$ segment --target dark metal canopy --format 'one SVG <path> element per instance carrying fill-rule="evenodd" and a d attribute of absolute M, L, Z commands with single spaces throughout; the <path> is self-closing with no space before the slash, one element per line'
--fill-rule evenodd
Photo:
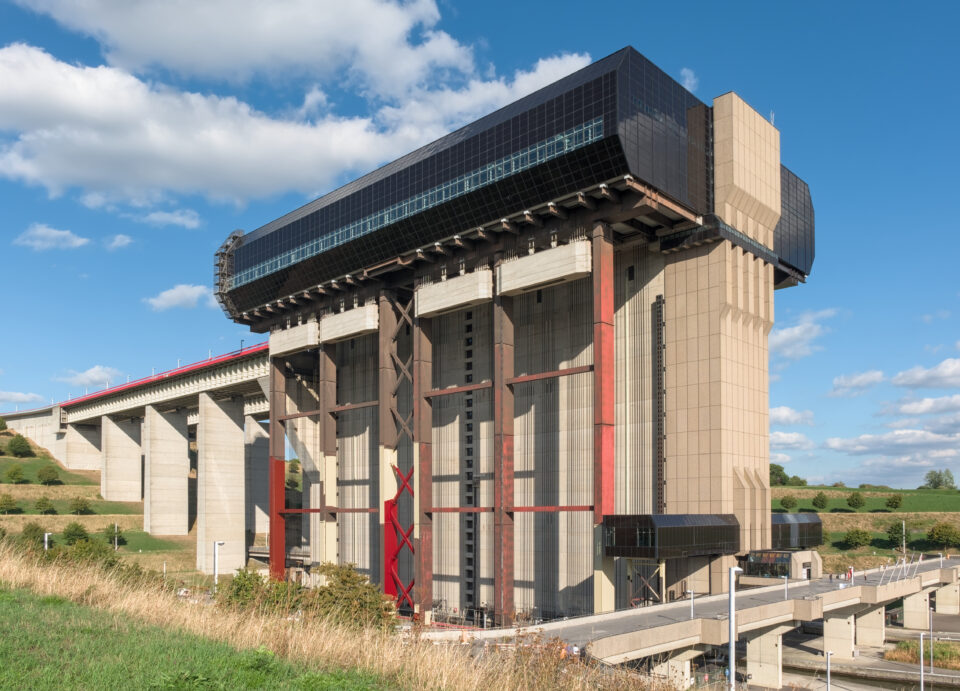
<path fill-rule="evenodd" d="M 605 555 L 610 556 L 655 559 L 663 559 L 713 555 L 736 554 L 740 547 L 740 526 L 735 516 L 731 514 L 645 514 L 641 515 L 619 515 L 605 516 L 603 524 Z"/>
<path fill-rule="evenodd" d="M 822 521 L 817 513 L 773 513 L 771 517 L 772 531 L 772 549 L 776 550 L 795 549 L 803 549 L 822 545 Z"/>

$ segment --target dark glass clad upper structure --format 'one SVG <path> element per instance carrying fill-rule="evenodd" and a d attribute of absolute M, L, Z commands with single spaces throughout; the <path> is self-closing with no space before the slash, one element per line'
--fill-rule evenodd
<path fill-rule="evenodd" d="M 245 311 L 475 227 L 628 174 L 706 217 L 712 210 L 712 109 L 629 46 L 336 190 L 248 234 L 232 234 L 218 256 L 216 292 L 227 313 L 236 320 Z M 813 212 L 807 185 L 783 168 L 783 216 L 777 229 L 777 254 L 799 274 L 808 275 L 813 258 Z"/>

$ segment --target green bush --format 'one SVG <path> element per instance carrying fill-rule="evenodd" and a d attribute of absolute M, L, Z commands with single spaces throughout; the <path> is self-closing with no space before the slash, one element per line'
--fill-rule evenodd
<path fill-rule="evenodd" d="M 56 514 L 57 512 L 51 500 L 47 496 L 42 496 L 36 500 L 35 505 L 36 511 L 41 514 Z"/>
<path fill-rule="evenodd" d="M 22 541 L 29 546 L 42 548 L 43 544 L 43 538 L 46 531 L 44 527 L 35 522 L 29 522 L 24 525 L 20 536 Z"/>
<path fill-rule="evenodd" d="M 24 482 L 24 474 L 22 466 L 18 464 L 13 464 L 8 467 L 5 477 L 8 483 L 15 484 L 19 484 Z"/>
<path fill-rule="evenodd" d="M 819 511 L 825 510 L 828 504 L 828 499 L 824 492 L 821 491 L 816 494 L 812 501 L 813 506 Z"/>
<path fill-rule="evenodd" d="M 89 540 L 89 535 L 86 529 L 79 522 L 72 522 L 66 526 L 63 532 L 63 538 L 67 545 L 73 545 L 82 540 Z"/>
<path fill-rule="evenodd" d="M 960 531 L 951 524 L 944 522 L 938 522 L 930 528 L 927 534 L 927 539 L 931 542 L 941 546 L 945 549 L 950 546 L 960 546 Z"/>
<path fill-rule="evenodd" d="M 51 465 L 47 465 L 40 468 L 37 472 L 37 477 L 40 483 L 46 485 L 51 485 L 59 482 L 59 473 L 56 467 Z"/>
<path fill-rule="evenodd" d="M 7 532 L 5 528 L 2 526 L 0 526 L 0 541 L 5 540 L 7 536 Z"/>
<path fill-rule="evenodd" d="M 7 514 L 18 510 L 18 505 L 13 496 L 8 493 L 0 494 L 0 513 Z"/>
<path fill-rule="evenodd" d="M 4 418 L 0 417 L 0 431 L 3 431 L 7 430 L 7 424 Z"/>
<path fill-rule="evenodd" d="M 903 494 L 893 494 L 888 497 L 885 503 L 886 507 L 892 510 L 896 510 L 900 508 L 902 504 L 903 500 Z"/>
<path fill-rule="evenodd" d="M 856 511 L 863 507 L 865 504 L 865 500 L 861 492 L 854 491 L 848 496 L 847 500 L 847 504 Z"/>
<path fill-rule="evenodd" d="M 792 495 L 786 495 L 781 498 L 780 503 L 781 507 L 789 511 L 795 508 L 798 503 L 796 498 Z"/>
<path fill-rule="evenodd" d="M 117 545 L 125 545 L 127 542 L 123 534 L 123 529 L 118 526 L 113 525 L 109 525 L 103 528 L 102 535 L 111 547 L 114 543 L 115 537 Z"/>
<path fill-rule="evenodd" d="M 294 478 L 288 478 L 285 483 L 287 489 L 297 490 L 299 488 L 298 481 Z"/>
<path fill-rule="evenodd" d="M 292 459 L 289 463 L 289 472 L 294 473 L 300 473 L 300 465 L 298 459 Z"/>
<path fill-rule="evenodd" d="M 887 539 L 892 549 L 899 550 L 902 548 L 904 539 L 905 525 L 900 521 L 895 521 L 889 525 L 886 532 Z M 906 538 L 909 539 L 909 529 L 906 529 Z"/>
<path fill-rule="evenodd" d="M 844 537 L 844 542 L 850 549 L 854 549 L 865 546 L 870 544 L 872 537 L 871 533 L 863 529 L 856 528 L 846 531 Z"/>
<path fill-rule="evenodd" d="M 70 513 L 78 515 L 90 513 L 90 502 L 86 497 L 77 496 L 70 500 L 69 507 Z"/>
<path fill-rule="evenodd" d="M 30 445 L 26 438 L 19 434 L 16 434 L 7 445 L 8 452 L 17 457 L 29 457 L 33 455 Z"/>

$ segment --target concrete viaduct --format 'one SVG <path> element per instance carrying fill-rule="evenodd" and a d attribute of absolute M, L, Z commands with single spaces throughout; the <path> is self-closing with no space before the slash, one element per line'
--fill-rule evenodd
<path fill-rule="evenodd" d="M 262 386 L 269 379 L 268 344 L 265 343 L 40 409 L 3 414 L 8 426 L 49 450 L 68 469 L 101 471 L 101 495 L 108 501 L 144 502 L 144 531 L 159 535 L 188 535 L 195 517 L 198 571 L 213 573 L 212 541 L 224 541 L 220 551 L 220 571 L 230 572 L 245 565 L 253 537 L 268 530 L 268 433 L 262 421 L 268 416 L 268 405 Z"/>

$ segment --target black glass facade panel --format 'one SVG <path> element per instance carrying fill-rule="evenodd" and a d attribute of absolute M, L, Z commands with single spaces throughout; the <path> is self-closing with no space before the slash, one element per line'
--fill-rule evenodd
<path fill-rule="evenodd" d="M 816 514 L 808 513 L 774 513 L 771 518 L 772 528 L 772 548 L 776 550 L 799 549 L 805 549 L 820 546 L 822 542 L 822 521 Z"/>
<path fill-rule="evenodd" d="M 663 559 L 738 553 L 740 546 L 740 527 L 735 515 L 702 514 L 605 515 L 603 525 L 606 556 L 654 559 Z"/>
<path fill-rule="evenodd" d="M 781 578 L 785 576 L 790 576 L 791 553 L 783 551 L 771 551 L 760 551 L 750 552 L 747 558 L 742 565 L 744 575 L 771 578 Z"/>
<path fill-rule="evenodd" d="M 774 251 L 782 261 L 798 270 L 805 276 L 810 274 L 814 258 L 815 246 L 814 211 L 808 185 L 784 166 L 781 166 L 781 216 L 774 233 Z"/>

